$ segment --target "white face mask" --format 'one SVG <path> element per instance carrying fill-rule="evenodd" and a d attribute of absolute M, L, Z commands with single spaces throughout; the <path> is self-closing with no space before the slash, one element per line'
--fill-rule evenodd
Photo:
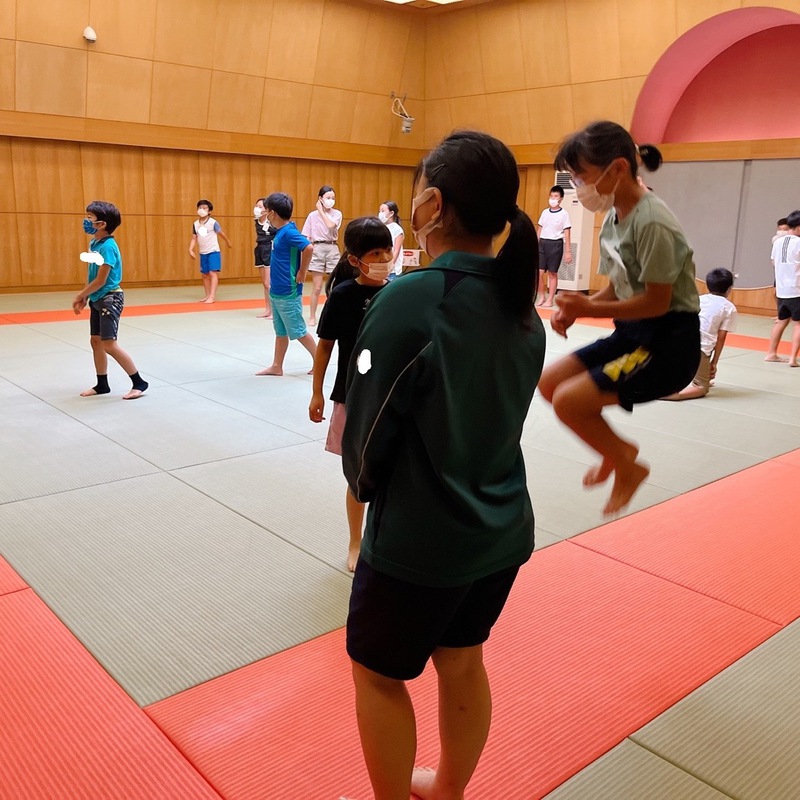
<path fill-rule="evenodd" d="M 330 198 L 327 198 L 323 199 L 323 206 L 327 209 L 332 209 L 335 204 L 335 199 Z"/>
<path fill-rule="evenodd" d="M 386 224 L 390 221 L 391 213 L 387 211 L 381 211 L 378 215 L 379 220 L 385 224 Z"/>
<path fill-rule="evenodd" d="M 253 209 L 253 211 L 254 217 L 258 219 L 259 218 L 265 213 L 265 209 L 261 207 L 257 206 L 256 205 Z"/>
<path fill-rule="evenodd" d="M 605 194 L 600 194 L 596 188 L 596 184 L 610 171 L 611 163 L 603 172 L 593 184 L 576 186 L 576 193 L 578 201 L 589 211 L 595 213 L 601 212 L 605 214 L 614 204 L 615 192 L 619 182 L 618 180 L 611 193 Z"/>
<path fill-rule="evenodd" d="M 557 208 L 560 204 L 560 200 L 552 198 L 550 198 L 548 202 L 549 202 L 549 206 L 552 208 Z"/>
<path fill-rule="evenodd" d="M 373 281 L 385 281 L 394 264 L 390 261 L 386 262 L 366 262 L 360 259 L 357 259 L 362 266 L 367 268 L 367 277 Z"/>
<path fill-rule="evenodd" d="M 426 243 L 428 235 L 437 228 L 442 227 L 441 210 L 419 229 L 415 227 L 414 219 L 416 210 L 423 205 L 430 199 L 435 196 L 434 187 L 428 187 L 419 195 L 413 199 L 412 204 L 410 226 L 420 248 L 430 255 L 426 248 Z"/>
<path fill-rule="evenodd" d="M 208 210 L 204 209 L 198 209 L 197 214 L 202 218 L 207 218 L 209 214 Z"/>

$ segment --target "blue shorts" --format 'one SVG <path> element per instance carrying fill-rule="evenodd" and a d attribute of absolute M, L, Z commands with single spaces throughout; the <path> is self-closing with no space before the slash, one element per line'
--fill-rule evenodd
<path fill-rule="evenodd" d="M 299 339 L 308 333 L 302 310 L 302 295 L 277 296 L 270 293 L 270 298 L 273 314 L 273 325 L 276 336 L 287 336 L 292 340 Z"/>
<path fill-rule="evenodd" d="M 118 336 L 118 329 L 121 315 L 124 305 L 124 293 L 120 291 L 113 291 L 96 300 L 89 302 L 90 312 L 90 336 L 98 336 L 103 340 L 116 340 Z"/>
<path fill-rule="evenodd" d="M 202 274 L 207 274 L 210 272 L 219 272 L 221 269 L 221 255 L 219 251 L 215 251 L 207 254 L 200 254 L 200 270 Z"/>

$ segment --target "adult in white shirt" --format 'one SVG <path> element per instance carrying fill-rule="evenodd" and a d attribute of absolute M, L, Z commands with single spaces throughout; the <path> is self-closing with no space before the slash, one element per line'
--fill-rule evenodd
<path fill-rule="evenodd" d="M 792 367 L 798 367 L 798 351 L 800 351 L 800 210 L 796 210 L 787 216 L 787 223 L 791 231 L 775 241 L 772 248 L 772 261 L 775 271 L 775 281 L 778 313 L 770 338 L 768 353 L 764 360 L 768 362 L 787 362 L 786 358 L 778 355 L 777 350 L 783 334 L 791 319 L 794 325 L 788 364 Z"/>
<path fill-rule="evenodd" d="M 326 273 L 331 273 L 339 260 L 340 254 L 337 243 L 343 217 L 342 213 L 335 208 L 335 193 L 333 187 L 325 185 L 320 188 L 315 208 L 307 217 L 301 232 L 313 244 L 313 252 L 308 271 L 312 278 L 313 285 L 310 303 L 310 325 L 316 325 L 317 309 Z"/>
<path fill-rule="evenodd" d="M 392 236 L 393 248 L 393 269 L 387 278 L 392 281 L 396 276 L 402 274 L 403 257 L 404 231 L 400 224 L 399 213 L 399 207 L 394 201 L 388 200 L 380 205 L 378 217 L 389 229 Z"/>
<path fill-rule="evenodd" d="M 541 213 L 537 226 L 537 234 L 539 238 L 539 263 L 540 273 L 539 296 L 536 305 L 548 308 L 553 307 L 558 281 L 558 272 L 563 259 L 564 264 L 572 264 L 570 229 L 571 231 L 571 222 L 567 211 L 560 206 L 565 194 L 563 188 L 557 185 L 552 187 L 549 193 L 549 207 Z"/>

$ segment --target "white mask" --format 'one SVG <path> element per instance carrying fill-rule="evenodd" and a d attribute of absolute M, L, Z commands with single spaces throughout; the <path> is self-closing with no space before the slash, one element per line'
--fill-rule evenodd
<path fill-rule="evenodd" d="M 596 185 L 607 173 L 612 165 L 609 165 L 593 184 L 584 184 L 576 187 L 576 193 L 578 201 L 589 211 L 595 213 L 601 212 L 605 213 L 614 205 L 615 191 L 619 182 L 618 180 L 611 193 L 605 194 L 601 194 L 596 190 Z"/>
<path fill-rule="evenodd" d="M 379 220 L 385 224 L 389 223 L 391 216 L 390 212 L 386 212 L 380 211 L 378 215 Z"/>
<path fill-rule="evenodd" d="M 385 281 L 394 264 L 390 261 L 388 262 L 366 262 L 358 258 L 360 264 L 367 268 L 367 277 L 373 281 Z"/>
<path fill-rule="evenodd" d="M 253 211 L 254 217 L 258 219 L 259 218 L 265 213 L 265 209 L 262 208 L 258 206 L 254 206 Z"/>
<path fill-rule="evenodd" d="M 412 208 L 411 213 L 410 226 L 420 248 L 430 255 L 426 248 L 426 243 L 428 235 L 437 228 L 442 227 L 441 210 L 426 223 L 419 229 L 415 228 L 414 219 L 416 210 L 435 195 L 434 191 L 434 187 L 428 187 L 412 201 Z"/>
<path fill-rule="evenodd" d="M 327 198 L 323 199 L 323 206 L 327 209 L 332 209 L 335 204 L 335 199 L 330 198 Z"/>
<path fill-rule="evenodd" d="M 549 206 L 552 208 L 556 208 L 560 205 L 560 201 L 558 199 L 550 198 L 548 202 L 549 202 Z"/>
<path fill-rule="evenodd" d="M 197 212 L 200 217 L 204 218 L 208 217 L 209 213 L 207 210 L 203 209 L 199 209 Z"/>

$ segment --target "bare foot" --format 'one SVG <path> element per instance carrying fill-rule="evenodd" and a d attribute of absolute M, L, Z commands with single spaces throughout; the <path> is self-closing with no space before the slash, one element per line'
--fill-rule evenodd
<path fill-rule="evenodd" d="M 81 398 L 82 397 L 87 397 L 94 396 L 98 395 L 98 393 L 94 388 L 90 388 L 80 393 Z"/>
<path fill-rule="evenodd" d="M 268 313 L 264 313 L 257 315 L 257 318 L 262 319 L 268 319 L 272 318 L 272 313 L 270 312 L 266 312 Z"/>
<path fill-rule="evenodd" d="M 800 367 L 800 363 L 796 362 L 789 362 L 789 367 L 793 367 L 795 368 Z"/>
<path fill-rule="evenodd" d="M 640 485 L 648 476 L 650 472 L 650 467 L 641 462 L 635 461 L 625 463 L 616 467 L 614 471 L 615 475 L 614 483 L 610 497 L 604 509 L 604 515 L 608 516 L 613 515 L 622 510 L 630 501 Z"/>
<path fill-rule="evenodd" d="M 358 545 L 350 546 L 348 552 L 347 567 L 350 572 L 354 572 L 359 557 L 360 551 L 360 542 Z"/>
<path fill-rule="evenodd" d="M 306 373 L 309 375 L 313 375 L 314 369 L 313 371 L 313 367 Z"/>
<path fill-rule="evenodd" d="M 317 322 L 315 317 L 314 319 L 313 317 L 309 319 L 308 326 L 316 326 Z"/>
<path fill-rule="evenodd" d="M 203 301 L 202 302 L 206 304 L 211 304 L 215 303 L 215 298 L 208 298 Z"/>
<path fill-rule="evenodd" d="M 784 363 L 788 361 L 788 359 L 784 357 L 777 355 L 769 355 L 764 358 L 764 362 L 779 363 Z"/>
<path fill-rule="evenodd" d="M 544 302 L 544 298 L 542 298 L 538 300 L 537 301 L 535 304 L 537 306 L 542 306 L 542 305 Z"/>
<path fill-rule="evenodd" d="M 544 303 L 540 306 L 543 308 L 553 308 L 553 304 L 551 303 Z"/>
<path fill-rule="evenodd" d="M 209 297 L 205 297 L 197 301 L 199 303 L 203 303 L 207 302 L 208 298 Z"/>
<path fill-rule="evenodd" d="M 272 366 L 256 373 L 254 375 L 261 376 L 282 376 L 284 371 L 279 367 Z"/>
<path fill-rule="evenodd" d="M 144 394 L 144 391 L 139 389 L 132 389 L 126 394 L 122 396 L 124 400 L 136 399 L 140 397 Z"/>
<path fill-rule="evenodd" d="M 600 465 L 590 468 L 585 474 L 583 480 L 583 486 L 587 487 L 599 485 L 605 482 L 614 470 L 614 463 L 608 459 L 603 459 Z M 635 445 L 631 444 L 626 447 L 625 456 L 625 460 L 631 463 L 635 461 L 640 449 Z"/>
<path fill-rule="evenodd" d="M 429 800 L 434 797 L 434 786 L 436 775 L 436 771 L 431 768 L 425 767 L 415 767 L 412 774 L 411 789 L 413 795 L 421 800 Z"/>

